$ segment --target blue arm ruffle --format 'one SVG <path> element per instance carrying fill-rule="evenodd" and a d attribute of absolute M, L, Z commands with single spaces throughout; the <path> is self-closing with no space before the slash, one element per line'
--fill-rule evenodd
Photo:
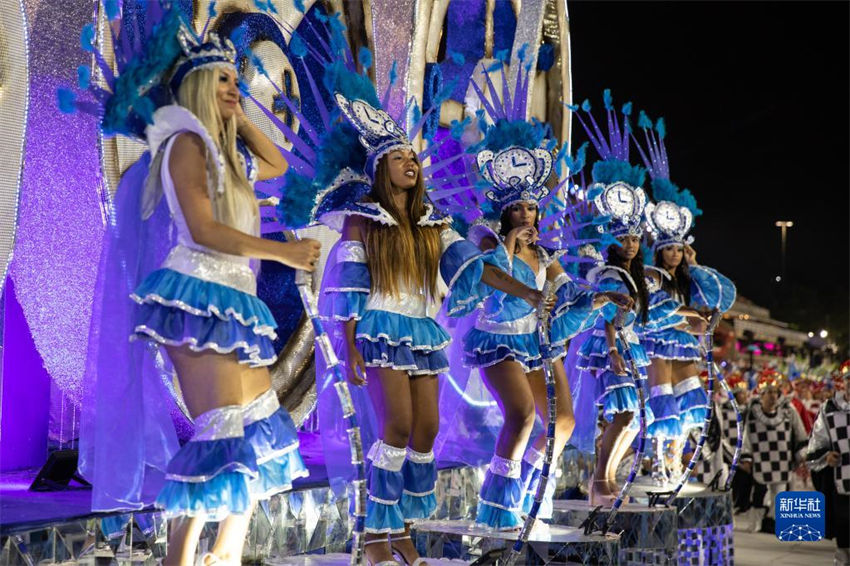
<path fill-rule="evenodd" d="M 360 320 L 365 312 L 370 290 L 371 280 L 367 265 L 364 263 L 347 261 L 334 264 L 326 276 L 329 282 L 323 290 L 323 299 L 319 303 L 320 316 L 326 320 L 345 321 L 353 319 Z"/>
<path fill-rule="evenodd" d="M 451 316 L 457 317 L 466 315 L 474 311 L 486 297 L 495 291 L 481 281 L 484 268 L 484 259 L 479 249 L 466 239 L 459 239 L 448 246 L 442 255 L 440 261 L 440 273 L 449 290 L 448 295 L 444 302 L 447 313 Z"/>
<path fill-rule="evenodd" d="M 582 288 L 571 281 L 566 281 L 556 289 L 556 303 L 550 321 L 550 340 L 553 346 L 563 345 L 569 340 L 582 331 L 587 329 L 595 322 L 597 310 L 592 307 L 594 292 Z"/>
<path fill-rule="evenodd" d="M 649 306 L 647 314 L 647 320 L 644 325 L 648 330 L 665 328 L 676 325 L 684 320 L 681 316 L 675 313 L 682 305 L 671 297 L 668 293 L 662 290 L 658 290 L 651 293 L 649 299 Z"/>
<path fill-rule="evenodd" d="M 599 281 L 597 286 L 599 292 L 617 292 L 625 295 L 629 295 L 629 290 L 625 283 L 618 278 L 610 277 L 605 277 Z M 599 310 L 601 314 L 608 323 L 613 323 L 615 317 L 618 309 L 616 305 L 612 303 L 608 303 Z M 634 315 L 631 312 L 628 318 L 633 319 Z"/>
<path fill-rule="evenodd" d="M 692 304 L 698 308 L 717 309 L 721 312 L 726 312 L 731 308 L 736 298 L 736 287 L 732 281 L 712 268 L 701 266 L 691 266 L 690 271 L 692 286 L 691 296 Z"/>

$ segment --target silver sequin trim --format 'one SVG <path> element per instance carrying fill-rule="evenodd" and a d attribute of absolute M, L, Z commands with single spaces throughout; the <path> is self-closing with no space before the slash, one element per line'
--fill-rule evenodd
<path fill-rule="evenodd" d="M 267 418 L 276 412 L 280 407 L 276 392 L 270 389 L 252 401 L 243 407 L 242 411 L 243 417 L 243 424 L 246 426 L 263 419 Z"/>
<path fill-rule="evenodd" d="M 242 258 L 193 249 L 178 244 L 169 254 L 161 266 L 196 278 L 234 288 L 250 295 L 256 295 L 256 277 L 248 264 L 248 258 Z"/>
<path fill-rule="evenodd" d="M 407 450 L 407 459 L 414 463 L 419 464 L 425 464 L 433 462 L 435 458 L 433 450 L 425 453 L 418 452 L 408 447 Z"/>
<path fill-rule="evenodd" d="M 544 456 L 540 451 L 532 447 L 530 447 L 524 456 L 524 460 L 533 467 L 537 469 L 542 469 L 542 465 Z"/>
<path fill-rule="evenodd" d="M 341 242 L 337 251 L 337 262 L 349 262 L 366 263 L 366 255 L 365 248 L 362 242 L 351 240 L 346 240 Z"/>
<path fill-rule="evenodd" d="M 414 318 L 427 318 L 427 306 L 426 295 L 422 292 L 413 293 L 403 292 L 399 292 L 398 296 L 380 293 L 374 293 L 369 296 L 365 310 L 378 310 L 390 312 Z"/>
<path fill-rule="evenodd" d="M 475 324 L 476 329 L 496 334 L 515 335 L 520 335 L 532 333 L 537 330 L 538 320 L 536 312 L 533 311 L 523 317 L 512 321 L 501 322 L 488 320 L 483 314 L 479 317 Z"/>
<path fill-rule="evenodd" d="M 244 434 L 242 416 L 242 407 L 238 405 L 233 405 L 213 409 L 200 415 L 194 420 L 195 432 L 190 441 L 207 441 L 242 437 Z"/>
<path fill-rule="evenodd" d="M 489 469 L 491 473 L 508 478 L 519 478 L 521 474 L 521 462 L 518 460 L 511 460 L 494 455 L 490 462 Z"/>
<path fill-rule="evenodd" d="M 650 397 L 656 397 L 666 395 L 673 395 L 673 388 L 672 384 L 661 384 L 652 387 L 650 391 Z"/>
<path fill-rule="evenodd" d="M 373 462 L 373 466 L 382 469 L 395 472 L 400 471 L 407 453 L 406 448 L 400 448 L 388 445 L 377 439 L 370 449 L 367 457 Z"/>
<path fill-rule="evenodd" d="M 680 396 L 690 391 L 702 388 L 702 382 L 698 376 L 692 376 L 675 385 L 673 388 L 673 390 L 676 396 Z"/>

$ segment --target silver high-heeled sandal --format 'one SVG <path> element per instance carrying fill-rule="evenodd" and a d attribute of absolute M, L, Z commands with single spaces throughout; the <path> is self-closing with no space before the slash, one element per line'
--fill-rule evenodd
<path fill-rule="evenodd" d="M 411 540 L 411 536 L 408 534 L 396 537 L 391 536 L 389 537 L 390 547 L 393 554 L 400 563 L 405 566 L 422 566 L 427 564 L 426 558 L 422 557 L 415 559 L 413 563 L 409 563 L 401 552 L 396 549 L 392 544 L 393 542 L 405 540 Z"/>

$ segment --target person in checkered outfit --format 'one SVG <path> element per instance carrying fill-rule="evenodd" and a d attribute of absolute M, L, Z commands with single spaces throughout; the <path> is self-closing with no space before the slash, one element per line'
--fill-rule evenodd
<path fill-rule="evenodd" d="M 822 407 L 816 419 L 808 446 L 807 460 L 816 488 L 824 493 L 826 501 L 826 513 L 827 537 L 834 536 L 836 540 L 835 564 L 850 565 L 850 390 L 850 359 L 842 365 L 836 378 L 836 393 L 834 398 L 827 401 Z"/>
<path fill-rule="evenodd" d="M 746 511 L 750 506 L 751 496 L 753 484 L 752 475 L 739 467 L 732 480 L 733 504 L 736 511 Z M 727 399 L 720 407 L 720 418 L 723 434 L 733 451 L 731 455 L 724 454 L 724 459 L 731 466 L 738 435 L 736 416 L 732 403 Z M 750 398 L 750 392 L 745 379 L 739 372 L 734 372 L 726 380 L 734 395 L 743 419 L 746 420 Z"/>
<path fill-rule="evenodd" d="M 741 468 L 753 475 L 752 507 L 766 510 L 761 526 L 762 532 L 774 532 L 774 501 L 777 493 L 788 490 L 795 465 L 804 463 L 808 438 L 799 414 L 787 400 L 780 397 L 779 384 L 780 374 L 771 368 L 762 371 L 757 382 L 757 398 L 751 402 L 744 428 L 744 436 L 741 461 Z"/>

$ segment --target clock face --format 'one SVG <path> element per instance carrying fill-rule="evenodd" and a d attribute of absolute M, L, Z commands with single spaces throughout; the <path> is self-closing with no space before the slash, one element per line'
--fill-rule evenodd
<path fill-rule="evenodd" d="M 351 102 L 351 109 L 358 121 L 368 126 L 372 131 L 379 132 L 386 132 L 393 133 L 395 128 L 391 119 L 383 112 L 367 105 L 358 100 Z"/>
<path fill-rule="evenodd" d="M 668 233 L 677 230 L 681 224 L 681 218 L 678 206 L 671 202 L 663 201 L 656 206 L 652 214 L 656 226 L 661 230 Z"/>
<path fill-rule="evenodd" d="M 493 171 L 497 177 L 507 182 L 509 185 L 514 186 L 525 180 L 528 177 L 533 175 L 536 169 L 536 161 L 533 153 L 523 148 L 513 148 L 497 155 L 493 162 Z"/>
<path fill-rule="evenodd" d="M 617 183 L 610 186 L 605 192 L 604 197 L 608 208 L 612 215 L 619 217 L 632 215 L 634 208 L 634 194 L 631 189 L 624 184 Z"/>

